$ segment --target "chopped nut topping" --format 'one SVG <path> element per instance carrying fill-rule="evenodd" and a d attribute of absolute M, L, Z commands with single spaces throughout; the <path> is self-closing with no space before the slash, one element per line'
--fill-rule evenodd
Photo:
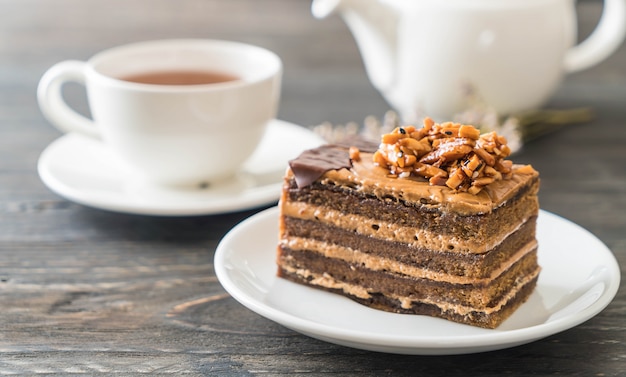
<path fill-rule="evenodd" d="M 355 146 L 351 146 L 349 149 L 349 156 L 352 161 L 360 161 L 360 150 Z"/>
<path fill-rule="evenodd" d="M 473 126 L 449 122 L 438 124 L 427 117 L 423 123 L 423 127 L 419 129 L 412 125 L 396 128 L 390 133 L 382 135 L 379 149 L 374 154 L 373 159 L 376 164 L 389 170 L 392 177 L 405 178 L 411 176 L 416 176 L 428 179 L 431 185 L 447 186 L 453 190 L 475 194 L 479 193 L 483 187 L 493 182 L 510 177 L 512 173 L 512 162 L 504 159 L 512 153 L 504 137 L 493 132 L 481 135 L 479 130 Z"/>

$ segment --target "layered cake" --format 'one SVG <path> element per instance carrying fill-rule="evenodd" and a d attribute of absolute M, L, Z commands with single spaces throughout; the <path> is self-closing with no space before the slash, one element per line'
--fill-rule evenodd
<path fill-rule="evenodd" d="M 466 324 L 488 328 L 496 328 L 528 299 L 536 284 L 540 269 L 537 260 L 536 221 L 539 208 L 538 201 L 539 175 L 530 165 L 517 165 L 506 159 L 511 152 L 504 138 L 495 133 L 481 134 L 474 126 L 451 123 L 438 124 L 427 118 L 422 127 L 400 127 L 382 136 L 380 143 L 357 141 L 322 146 L 305 152 L 289 163 L 280 202 L 279 244 L 277 254 L 278 276 L 302 284 L 340 294 L 369 307 L 393 312 L 434 316 Z"/>

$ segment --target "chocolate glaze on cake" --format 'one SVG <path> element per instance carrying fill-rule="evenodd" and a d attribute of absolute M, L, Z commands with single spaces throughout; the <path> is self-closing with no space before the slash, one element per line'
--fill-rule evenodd
<path fill-rule="evenodd" d="M 426 179 L 418 177 L 399 178 L 390 176 L 389 171 L 373 162 L 372 143 L 360 145 L 360 159 L 351 160 L 347 145 L 329 145 L 305 153 L 290 163 L 280 202 L 280 238 L 277 257 L 278 275 L 295 282 L 341 294 L 367 306 L 393 312 L 430 315 L 472 325 L 490 328 L 496 327 L 527 299 L 536 284 L 539 272 L 535 226 L 539 207 L 537 197 L 539 178 L 535 170 L 513 165 L 510 177 L 488 184 L 475 194 L 453 190 L 446 186 L 433 185 Z"/>
<path fill-rule="evenodd" d="M 377 148 L 377 144 L 367 140 L 361 139 L 352 139 L 333 145 L 326 145 L 313 149 L 304 151 L 295 159 L 289 162 L 290 168 L 294 174 L 295 181 L 298 187 L 307 187 L 329 170 L 338 170 L 344 168 L 348 169 L 352 167 L 352 163 L 350 159 L 348 150 L 352 145 L 364 152 L 369 152 L 373 153 Z"/>

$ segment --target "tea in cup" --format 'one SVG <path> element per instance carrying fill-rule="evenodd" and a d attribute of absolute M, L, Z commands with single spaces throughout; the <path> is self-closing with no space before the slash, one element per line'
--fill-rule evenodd
<path fill-rule="evenodd" d="M 136 173 L 137 177 L 153 184 L 171 187 L 197 187 L 232 177 L 255 149 L 261 140 L 267 125 L 276 116 L 279 102 L 282 71 L 282 62 L 276 54 L 260 47 L 229 41 L 194 39 L 141 42 L 113 48 L 99 53 L 85 62 L 69 60 L 55 64 L 41 78 L 38 89 L 38 101 L 43 114 L 51 123 L 64 132 L 74 132 L 99 139 Z M 68 82 L 84 83 L 93 120 L 83 116 L 68 105 L 62 96 L 62 86 Z"/>

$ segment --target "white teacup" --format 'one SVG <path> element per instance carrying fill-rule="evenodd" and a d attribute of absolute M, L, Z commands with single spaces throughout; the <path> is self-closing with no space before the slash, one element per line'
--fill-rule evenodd
<path fill-rule="evenodd" d="M 252 153 L 261 139 L 269 121 L 275 118 L 279 103 L 282 68 L 281 59 L 272 52 L 256 46 L 227 41 L 195 39 L 142 42 L 118 47 L 100 52 L 87 61 L 64 61 L 53 66 L 41 78 L 38 90 L 39 105 L 45 117 L 63 132 L 75 132 L 100 139 L 136 172 L 138 178 L 158 185 L 180 187 L 195 187 L 231 177 Z M 85 84 L 93 121 L 73 110 L 63 99 L 62 87 L 67 81 Z"/>
<path fill-rule="evenodd" d="M 588 68 L 608 57 L 620 46 L 626 32 L 626 0 L 604 0 L 604 9 L 602 17 L 594 32 L 582 43 L 575 45 L 577 28 L 575 0 L 314 0 L 311 7 L 314 15 L 321 18 L 335 12 L 341 15 L 350 28 L 360 49 L 368 75 L 372 83 L 405 120 L 412 121 L 422 116 L 430 116 L 440 120 L 447 120 L 468 106 L 468 88 L 475 92 L 490 106 L 502 115 L 542 107 L 556 90 L 565 74 Z"/>

